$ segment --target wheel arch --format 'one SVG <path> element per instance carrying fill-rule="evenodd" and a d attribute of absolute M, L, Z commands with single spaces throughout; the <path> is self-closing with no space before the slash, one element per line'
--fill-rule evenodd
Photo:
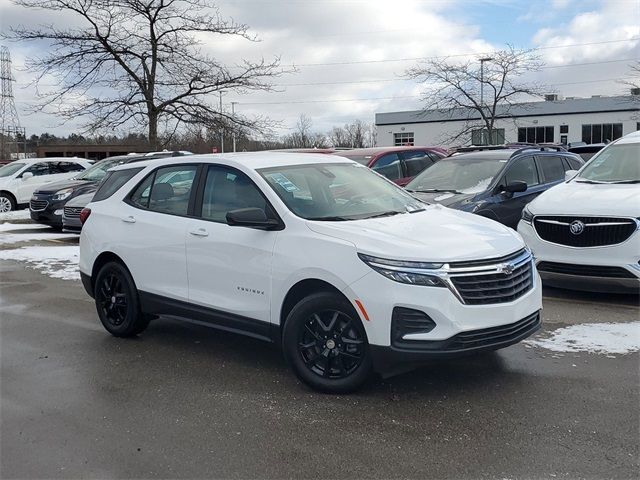
<path fill-rule="evenodd" d="M 327 281 L 316 278 L 308 278 L 299 281 L 290 287 L 281 305 L 279 318 L 280 324 L 279 326 L 281 334 L 288 315 L 297 303 L 304 298 L 312 294 L 320 292 L 328 292 L 335 293 L 344 298 L 347 302 L 353 306 L 352 302 L 346 296 L 342 291 L 332 284 Z"/>
<path fill-rule="evenodd" d="M 18 204 L 17 199 L 15 195 L 10 191 L 6 190 L 0 190 L 0 195 L 5 195 L 11 199 L 13 200 L 13 203 L 17 208 Z"/>
<path fill-rule="evenodd" d="M 122 258 L 110 251 L 106 251 L 99 254 L 95 260 L 93 264 L 91 275 L 91 283 L 92 291 L 95 287 L 95 279 L 100 269 L 106 264 L 113 261 L 119 263 L 129 270 Z"/>

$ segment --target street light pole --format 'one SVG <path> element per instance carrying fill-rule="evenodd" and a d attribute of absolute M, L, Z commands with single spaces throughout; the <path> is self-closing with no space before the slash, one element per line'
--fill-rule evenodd
<path fill-rule="evenodd" d="M 220 136 L 221 142 L 221 153 L 224 153 L 224 129 L 222 125 L 221 126 L 221 132 Z M 223 106 L 222 99 L 223 92 L 221 91 L 219 92 L 220 98 L 220 105 L 219 107 L 221 119 L 222 119 L 222 110 Z"/>
<path fill-rule="evenodd" d="M 490 57 L 480 58 L 481 67 L 480 74 L 480 110 L 482 111 L 484 107 L 484 97 L 483 93 L 484 89 L 484 63 L 492 60 L 494 59 Z M 487 143 L 489 142 L 484 142 Z"/>
<path fill-rule="evenodd" d="M 235 127 L 232 131 L 232 135 L 233 151 L 235 154 L 236 150 L 236 138 Z M 232 117 L 235 118 L 235 104 L 239 103 L 237 102 L 232 101 L 231 103 L 232 111 Z"/>

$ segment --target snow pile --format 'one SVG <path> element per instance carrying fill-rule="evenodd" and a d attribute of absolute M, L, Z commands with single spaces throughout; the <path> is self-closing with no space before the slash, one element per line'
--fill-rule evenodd
<path fill-rule="evenodd" d="M 11 220 L 21 220 L 30 219 L 30 213 L 29 209 L 25 209 L 21 210 L 16 210 L 8 212 L 0 212 L 0 221 Z"/>
<path fill-rule="evenodd" d="M 584 351 L 592 353 L 609 354 L 625 354 L 640 350 L 640 322 L 632 322 L 628 323 L 596 323 L 575 325 L 556 330 L 547 338 L 538 338 L 524 341 L 528 344 L 558 352 L 577 352 Z"/>
<path fill-rule="evenodd" d="M 75 245 L 73 246 L 29 246 L 16 249 L 6 250 L 0 250 L 0 259 L 11 260 L 25 262 L 28 266 L 37 270 L 51 277 L 66 280 L 79 280 L 78 259 L 79 261 L 79 247 Z"/>

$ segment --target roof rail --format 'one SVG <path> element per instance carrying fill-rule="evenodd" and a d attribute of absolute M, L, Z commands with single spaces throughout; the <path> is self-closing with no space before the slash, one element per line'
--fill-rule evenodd
<path fill-rule="evenodd" d="M 511 156 L 512 157 L 520 154 L 526 151 L 542 151 L 540 152 L 548 151 L 567 152 L 566 148 L 561 146 L 551 145 L 547 145 L 541 146 L 538 145 L 534 146 L 529 146 L 517 149 Z"/>
<path fill-rule="evenodd" d="M 512 148 L 507 145 L 477 145 L 479 146 L 474 146 L 460 147 L 456 148 L 453 153 L 464 153 L 477 151 L 496 150 L 502 150 Z"/>

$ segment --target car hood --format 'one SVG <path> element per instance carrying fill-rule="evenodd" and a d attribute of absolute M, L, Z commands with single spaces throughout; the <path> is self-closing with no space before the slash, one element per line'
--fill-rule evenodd
<path fill-rule="evenodd" d="M 440 205 L 430 205 L 422 212 L 372 219 L 338 222 L 307 221 L 308 227 L 315 232 L 344 240 L 354 244 L 359 252 L 380 257 L 404 260 L 443 262 L 461 261 L 500 257 L 514 252 L 524 247 L 522 239 L 515 231 L 487 218 L 447 208 Z"/>
<path fill-rule="evenodd" d="M 37 189 L 35 193 L 44 194 L 54 193 L 60 190 L 68 188 L 75 188 L 90 187 L 97 184 L 97 182 L 82 180 L 68 179 L 46 184 Z"/>
<path fill-rule="evenodd" d="M 640 184 L 589 184 L 572 181 L 568 183 L 562 183 L 543 193 L 529 204 L 528 208 L 534 215 L 572 215 L 595 216 L 629 216 L 636 217 L 640 216 Z"/>
<path fill-rule="evenodd" d="M 463 204 L 474 198 L 476 194 L 457 193 L 445 192 L 429 193 L 409 192 L 415 197 L 425 202 L 432 203 L 436 203 L 453 208 L 458 208 Z"/>

